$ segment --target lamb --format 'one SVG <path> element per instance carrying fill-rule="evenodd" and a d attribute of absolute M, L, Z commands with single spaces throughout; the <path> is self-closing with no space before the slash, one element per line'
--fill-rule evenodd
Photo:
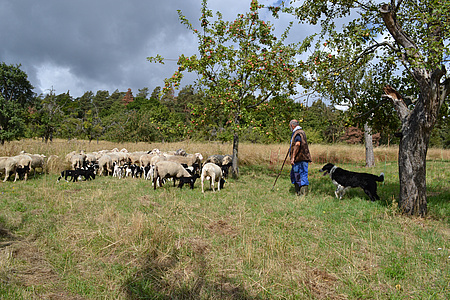
<path fill-rule="evenodd" d="M 202 167 L 201 179 L 202 193 L 204 193 L 204 180 L 210 179 L 210 188 L 212 187 L 213 192 L 215 191 L 214 186 L 215 182 L 218 182 L 218 192 L 222 188 L 225 182 L 224 177 L 223 179 L 222 169 L 217 165 L 213 163 L 207 163 Z"/>
<path fill-rule="evenodd" d="M 78 169 L 74 170 L 68 170 L 62 171 L 57 181 L 58 183 L 64 176 L 65 181 L 68 182 L 70 181 L 74 182 L 78 181 L 78 177 L 81 176 L 82 176 L 86 179 L 84 180 L 90 180 L 95 179 L 95 175 L 92 171 L 88 170 L 81 169 Z M 68 181 L 67 178 L 70 177 L 70 180 Z"/>
<path fill-rule="evenodd" d="M 118 164 L 114 162 L 113 165 L 114 166 L 113 173 L 113 177 L 118 177 L 120 180 L 123 176 L 123 167 L 119 166 Z"/>
<path fill-rule="evenodd" d="M 18 174 L 19 178 L 19 179 L 23 179 L 24 178 L 24 174 L 25 176 L 30 170 L 29 166 L 24 166 L 26 167 L 17 167 L 16 170 L 16 174 Z"/>
<path fill-rule="evenodd" d="M 135 164 L 129 164 L 129 163 L 125 165 L 125 177 L 131 176 L 133 178 L 141 177 L 142 173 L 142 168 Z"/>
<path fill-rule="evenodd" d="M 161 161 L 156 164 L 154 170 L 154 176 L 153 180 L 154 188 L 156 191 L 157 182 L 167 178 L 173 178 L 175 187 L 175 180 L 177 179 L 181 180 L 178 187 L 181 188 L 186 183 L 190 184 L 190 188 L 193 189 L 195 181 L 199 176 L 191 176 L 187 170 L 179 163 L 171 161 Z"/>
<path fill-rule="evenodd" d="M 228 176 L 228 172 L 229 168 L 232 164 L 232 156 L 230 155 L 212 155 L 208 157 L 204 163 L 204 164 L 209 163 L 213 163 L 221 167 L 223 173 L 223 177 L 227 178 Z"/>
<path fill-rule="evenodd" d="M 58 183 L 64 176 L 65 181 L 67 182 L 72 181 L 75 182 L 76 178 L 78 175 L 76 170 L 63 170 L 57 180 Z M 68 181 L 67 178 L 70 177 L 70 180 Z"/>
<path fill-rule="evenodd" d="M 144 179 L 147 180 L 151 180 L 153 183 L 154 171 L 154 166 L 150 165 L 145 167 L 144 167 L 143 171 L 144 175 Z"/>
<path fill-rule="evenodd" d="M 13 159 L 17 161 L 17 167 L 24 168 L 28 167 L 28 169 L 26 169 L 30 171 L 32 158 L 28 155 L 24 154 L 22 154 L 12 157 Z M 26 181 L 28 176 L 28 172 L 29 171 L 25 171 L 24 176 L 24 180 Z M 17 180 L 17 175 L 16 178 Z"/>

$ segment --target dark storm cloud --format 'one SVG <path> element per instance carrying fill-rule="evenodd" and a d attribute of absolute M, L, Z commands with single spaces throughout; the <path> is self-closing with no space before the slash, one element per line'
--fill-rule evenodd
<path fill-rule="evenodd" d="M 152 89 L 163 84 L 163 79 L 171 75 L 176 67 L 176 63 L 168 63 L 164 66 L 149 63 L 145 58 L 159 54 L 167 58 L 176 58 L 182 53 L 190 55 L 195 54 L 197 45 L 194 35 L 182 25 L 178 19 L 178 8 L 196 25 L 200 14 L 201 0 L 167 0 L 159 1 L 137 0 L 79 0 L 75 1 L 57 0 L 22 0 L 16 1 L 0 0 L 0 60 L 8 64 L 21 64 L 35 88 L 36 93 L 47 93 L 52 87 L 57 94 L 70 90 L 72 96 L 78 97 L 87 91 L 108 90 L 112 93 L 116 88 L 123 92 L 130 88 L 136 93 L 138 89 L 145 87 Z M 225 19 L 234 18 L 237 14 L 248 11 L 250 0 L 209 0 L 209 7 L 214 11 L 222 11 Z M 266 0 L 265 4 L 272 1 Z"/>

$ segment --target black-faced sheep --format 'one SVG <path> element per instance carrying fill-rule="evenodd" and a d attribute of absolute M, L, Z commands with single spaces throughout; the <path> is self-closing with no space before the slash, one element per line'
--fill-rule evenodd
<path fill-rule="evenodd" d="M 204 193 L 204 180 L 210 179 L 210 189 L 211 187 L 214 193 L 214 187 L 216 181 L 218 184 L 218 192 L 222 188 L 225 182 L 224 177 L 223 179 L 222 169 L 217 165 L 213 163 L 207 163 L 202 167 L 201 179 L 202 193 Z"/>

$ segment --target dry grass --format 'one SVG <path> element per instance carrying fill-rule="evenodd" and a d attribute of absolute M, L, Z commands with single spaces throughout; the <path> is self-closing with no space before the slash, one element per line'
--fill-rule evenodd
<path fill-rule="evenodd" d="M 35 153 L 44 154 L 48 157 L 52 156 L 49 162 L 48 169 L 50 173 L 59 173 L 64 167 L 64 158 L 66 154 L 72 151 L 78 151 L 83 150 L 87 152 L 118 148 L 119 150 L 125 147 L 129 152 L 138 151 L 147 151 L 157 148 L 163 151 L 175 150 L 181 148 L 190 153 L 200 152 L 205 158 L 214 154 L 232 154 L 232 144 L 215 142 L 205 143 L 186 141 L 175 143 L 126 143 L 120 144 L 104 141 L 98 143 L 81 140 L 72 140 L 68 141 L 59 139 L 47 144 L 41 142 L 37 140 L 28 139 L 7 143 L 0 148 L 0 156 L 11 156 L 16 155 L 23 150 L 29 153 Z M 327 145 L 311 144 L 310 149 L 314 163 L 323 164 L 327 162 L 338 163 L 364 164 L 365 160 L 365 150 L 363 145 L 349 145 L 343 144 Z M 286 155 L 288 148 L 288 144 L 272 144 L 268 145 L 241 143 L 239 146 L 239 155 L 240 165 L 268 165 L 276 166 L 281 165 Z M 389 162 L 396 162 L 398 158 L 398 146 L 392 146 L 388 147 L 382 146 L 374 149 L 376 163 Z M 450 161 L 450 149 L 444 149 L 432 148 L 428 150 L 427 160 L 435 160 Z"/>
<path fill-rule="evenodd" d="M 448 299 L 450 274 L 448 262 L 450 258 L 449 199 L 448 171 L 441 169 L 450 159 L 448 150 L 429 150 L 429 159 L 440 161 L 427 164 L 430 217 L 425 219 L 407 218 L 399 214 L 393 204 L 398 191 L 396 163 L 380 164 L 386 159 L 396 160 L 396 148 L 376 148 L 379 165 L 373 169 L 373 173 L 387 171 L 386 183 L 379 186 L 380 201 L 369 203 L 361 190 L 349 190 L 343 200 L 335 200 L 331 181 L 317 172 L 323 162 L 319 158 L 339 162 L 347 161 L 346 168 L 357 170 L 364 166 L 364 150 L 362 146 L 326 145 L 310 145 L 314 160 L 310 174 L 311 190 L 307 199 L 293 196 L 286 169 L 273 192 L 271 187 L 287 151 L 286 145 L 264 145 L 240 144 L 242 175 L 239 180 L 229 179 L 222 191 L 201 193 L 198 184 L 194 190 L 180 190 L 167 185 L 154 191 L 149 182 L 143 180 L 97 177 L 94 181 L 56 184 L 56 174 L 42 175 L 24 182 L 9 182 L 1 184 L 0 213 L 0 298 L 9 299 L 317 299 L 421 299 L 428 295 L 435 299 Z M 130 144 L 71 142 L 59 140 L 47 145 L 36 141 L 28 140 L 6 144 L 2 149 L 3 154 L 13 155 L 22 151 L 62 156 L 73 150 L 94 151 L 104 149 L 125 148 L 130 151 L 158 149 L 165 150 L 184 149 L 188 152 L 200 152 L 204 155 L 231 153 L 231 145 L 218 143 Z"/>

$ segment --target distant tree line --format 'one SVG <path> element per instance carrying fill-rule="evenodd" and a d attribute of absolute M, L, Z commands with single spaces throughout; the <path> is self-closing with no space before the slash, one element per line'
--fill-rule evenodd
<path fill-rule="evenodd" d="M 117 142 L 170 142 L 184 140 L 232 142 L 233 138 L 233 128 L 221 107 L 217 107 L 214 113 L 214 122 L 200 122 L 198 116 L 193 116 L 194 112 L 193 107 L 201 107 L 203 103 L 209 103 L 202 94 L 190 86 L 183 87 L 176 96 L 172 89 L 161 93 L 162 89 L 158 86 L 150 92 L 149 88 L 141 88 L 134 96 L 130 89 L 125 92 L 116 90 L 112 93 L 100 90 L 95 93 L 90 90 L 80 97 L 74 97 L 67 93 L 57 94 L 52 90 L 47 94 L 36 95 L 27 78 L 27 74 L 20 69 L 20 65 L 8 65 L 0 63 L 0 143 L 23 138 L 39 138 L 46 142 L 51 142 L 53 138 L 75 139 L 85 139 L 91 141 L 107 140 Z M 319 98 L 307 106 L 288 97 L 275 97 L 264 102 L 252 117 L 241 121 L 241 141 L 257 143 L 276 143 L 288 141 L 290 136 L 287 123 L 293 118 L 299 119 L 302 126 L 307 131 L 309 143 L 337 143 L 342 142 L 363 143 L 363 133 L 361 124 L 351 122 L 350 112 L 344 112 L 326 104 Z M 450 130 L 449 118 L 441 117 L 433 132 L 430 145 L 446 148 L 450 147 Z M 378 125 L 378 136 L 373 140 L 379 144 L 391 144 L 399 142 L 394 136 L 396 128 L 390 124 L 384 128 Z M 442 116 L 447 113 L 443 107 Z"/>

